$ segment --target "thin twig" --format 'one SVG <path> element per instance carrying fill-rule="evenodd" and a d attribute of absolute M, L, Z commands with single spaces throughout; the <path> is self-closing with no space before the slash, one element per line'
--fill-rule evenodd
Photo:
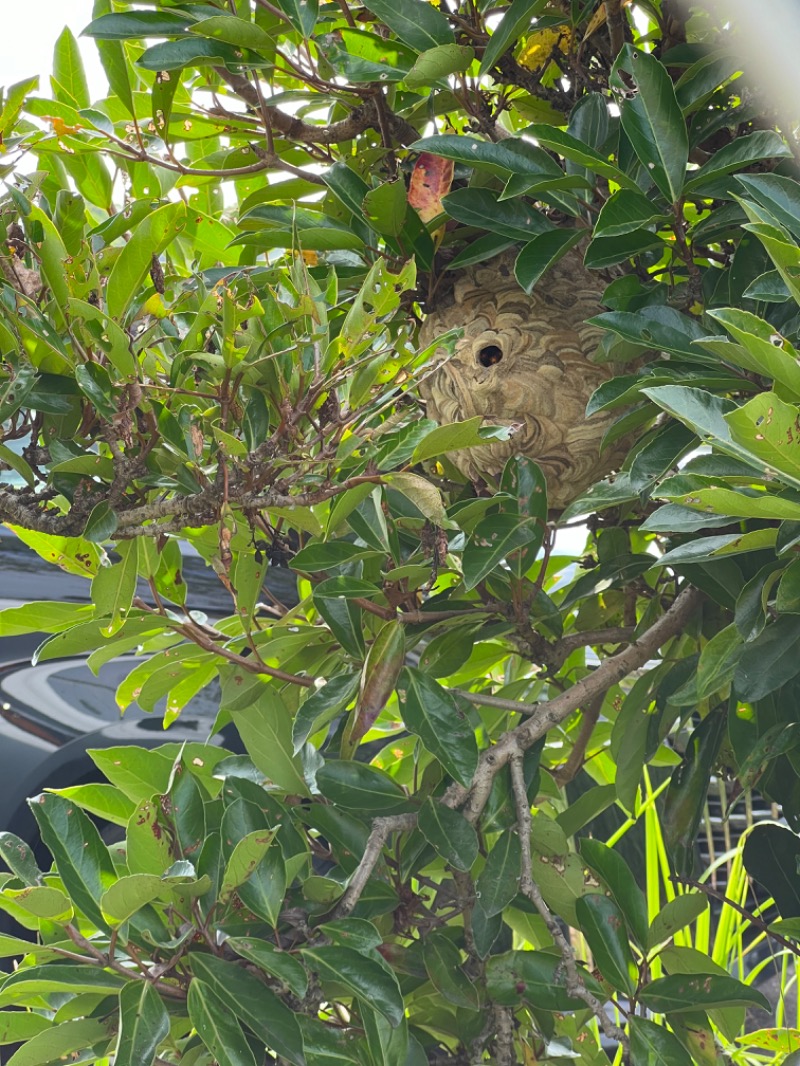
<path fill-rule="evenodd" d="M 800 945 L 796 944 L 770 929 L 769 925 L 757 916 L 749 912 L 742 906 L 724 894 L 703 883 L 687 878 L 672 874 L 669 879 L 674 883 L 695 889 L 710 897 L 715 899 L 730 907 L 742 916 L 756 928 L 791 952 L 795 956 L 800 957 Z"/>
<path fill-rule="evenodd" d="M 533 904 L 541 916 L 561 955 L 566 976 L 566 987 L 568 994 L 582 1000 L 596 1017 L 605 1035 L 610 1039 L 615 1040 L 627 1050 L 628 1040 L 623 1030 L 612 1021 L 599 999 L 588 990 L 579 969 L 575 953 L 558 922 L 547 905 L 533 877 L 532 866 L 531 837 L 532 821 L 524 774 L 522 753 L 513 755 L 510 764 L 512 787 L 515 802 L 522 857 L 521 862 L 520 890 Z"/>
<path fill-rule="evenodd" d="M 334 918 L 348 917 L 354 909 L 379 859 L 384 846 L 392 832 L 411 830 L 416 826 L 417 816 L 412 813 L 383 817 L 375 819 L 362 857 L 344 893 L 335 909 Z"/>

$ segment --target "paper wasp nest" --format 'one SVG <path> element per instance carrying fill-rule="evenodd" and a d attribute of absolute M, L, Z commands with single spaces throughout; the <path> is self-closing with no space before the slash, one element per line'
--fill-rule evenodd
<path fill-rule="evenodd" d="M 420 343 L 426 346 L 451 327 L 464 328 L 464 336 L 456 343 L 455 354 L 422 382 L 421 391 L 430 417 L 442 424 L 482 415 L 487 423 L 518 426 L 511 439 L 452 453 L 449 458 L 471 479 L 500 473 L 511 453 L 523 453 L 538 462 L 547 478 L 549 506 L 560 509 L 620 463 L 631 441 L 621 440 L 600 454 L 600 440 L 619 412 L 599 413 L 587 420 L 584 409 L 595 388 L 614 374 L 613 369 L 589 361 L 603 333 L 585 321 L 603 310 L 599 300 L 609 279 L 586 269 L 578 252 L 570 252 L 547 272 L 528 297 L 519 286 L 513 274 L 513 258 L 502 256 L 459 273 L 452 294 L 429 314 L 421 328 Z M 436 357 L 445 360 L 441 348 Z"/>

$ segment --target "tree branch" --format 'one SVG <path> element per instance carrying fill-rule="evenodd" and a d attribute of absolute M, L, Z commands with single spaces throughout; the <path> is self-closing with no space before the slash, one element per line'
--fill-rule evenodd
<path fill-rule="evenodd" d="M 524 752 L 556 725 L 560 723 L 581 706 L 585 706 L 610 687 L 647 662 L 665 642 L 681 630 L 701 602 L 702 594 L 694 588 L 687 588 L 680 593 L 670 608 L 635 642 L 618 654 L 606 660 L 592 673 L 552 700 L 539 705 L 537 713 L 501 737 L 497 744 L 482 753 L 470 789 L 454 783 L 448 789 L 442 802 L 453 808 L 463 807 L 464 816 L 474 824 L 483 810 L 496 775 L 510 760 L 513 755 Z"/>
<path fill-rule="evenodd" d="M 362 857 L 343 895 L 335 908 L 333 918 L 349 917 L 358 902 L 380 857 L 383 848 L 392 832 L 410 830 L 416 826 L 417 815 L 413 813 L 384 817 L 375 819 Z"/>
<path fill-rule="evenodd" d="M 579 969 L 575 953 L 556 919 L 547 905 L 533 877 L 532 868 L 531 838 L 532 822 L 524 775 L 523 758 L 520 752 L 511 758 L 510 768 L 513 794 L 515 802 L 522 857 L 519 889 L 535 906 L 560 952 L 566 974 L 566 986 L 569 994 L 584 1001 L 597 1019 L 605 1035 L 621 1044 L 627 1050 L 628 1041 L 626 1035 L 609 1017 L 602 1003 L 587 989 Z"/>

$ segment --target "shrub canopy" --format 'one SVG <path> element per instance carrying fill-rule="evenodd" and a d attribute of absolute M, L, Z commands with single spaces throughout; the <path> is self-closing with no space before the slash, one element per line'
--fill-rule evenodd
<path fill-rule="evenodd" d="M 725 972 L 748 923 L 729 908 L 711 918 L 693 858 L 712 773 L 780 804 L 791 829 L 800 827 L 797 712 L 800 622 L 800 420 L 800 199 L 796 139 L 777 130 L 769 103 L 746 84 L 737 28 L 668 3 L 422 0 L 263 0 L 139 6 L 96 0 L 88 27 L 108 78 L 108 95 L 91 99 L 72 32 L 59 37 L 49 95 L 31 78 L 3 95 L 0 311 L 0 518 L 44 558 L 91 581 L 91 604 L 33 604 L 0 612 L 0 635 L 46 630 L 37 660 L 88 652 L 90 668 L 126 652 L 142 656 L 116 697 L 173 721 L 203 687 L 220 686 L 218 727 L 233 722 L 244 748 L 232 753 L 210 743 L 98 751 L 93 758 L 107 781 L 48 792 L 31 803 L 54 869 L 40 870 L 28 846 L 4 833 L 1 904 L 32 936 L 0 939 L 3 956 L 25 956 L 1 989 L 0 1040 L 28 1042 L 18 1063 L 83 1062 L 241 1066 L 263 1061 L 362 1064 L 604 1062 L 615 1045 L 637 1066 L 750 1061 L 760 1048 L 794 1050 L 779 1032 L 742 1037 L 745 1007 L 767 1005 L 759 990 Z M 437 428 L 416 392 L 433 353 L 416 345 L 417 324 L 462 268 L 510 253 L 521 289 L 546 291 L 549 266 L 578 246 L 589 270 L 615 272 L 603 296 L 601 359 L 615 372 L 593 395 L 587 413 L 618 411 L 604 443 L 636 440 L 621 469 L 556 514 L 535 461 L 516 455 L 486 486 L 468 483 L 450 457 L 509 434 L 479 418 Z M 743 861 L 780 907 L 783 951 L 796 953 L 796 835 L 772 826 L 749 835 Z M 218 615 L 199 615 L 181 573 L 186 548 L 196 550 L 221 579 Z M 270 593 L 271 567 L 297 573 L 298 603 L 278 603 Z M 123 827 L 125 845 L 108 849 L 89 816 Z M 581 557 L 561 546 L 588 514 L 588 543 Z M 728 884 L 743 904 L 747 887 L 738 863 Z M 630 843 L 645 823 L 647 855 Z"/>

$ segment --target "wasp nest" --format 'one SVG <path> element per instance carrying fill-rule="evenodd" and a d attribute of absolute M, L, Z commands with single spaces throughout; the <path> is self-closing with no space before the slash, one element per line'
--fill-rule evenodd
<path fill-rule="evenodd" d="M 599 299 L 609 279 L 586 269 L 579 254 L 573 250 L 552 267 L 528 297 L 515 281 L 512 258 L 500 257 L 460 273 L 446 304 L 436 307 L 425 320 L 419 338 L 426 347 L 447 330 L 457 327 L 465 329 L 452 358 L 445 360 L 441 349 L 436 352 L 442 363 L 420 386 L 430 416 L 441 424 L 482 415 L 488 423 L 515 427 L 510 439 L 453 453 L 450 457 L 463 474 L 473 479 L 500 473 L 510 455 L 519 452 L 538 462 L 547 480 L 549 505 L 560 509 L 621 462 L 630 442 L 622 441 L 600 453 L 601 440 L 616 414 L 602 412 L 587 420 L 584 409 L 594 390 L 614 373 L 607 367 L 590 361 L 603 332 L 585 321 L 603 310 Z"/>

